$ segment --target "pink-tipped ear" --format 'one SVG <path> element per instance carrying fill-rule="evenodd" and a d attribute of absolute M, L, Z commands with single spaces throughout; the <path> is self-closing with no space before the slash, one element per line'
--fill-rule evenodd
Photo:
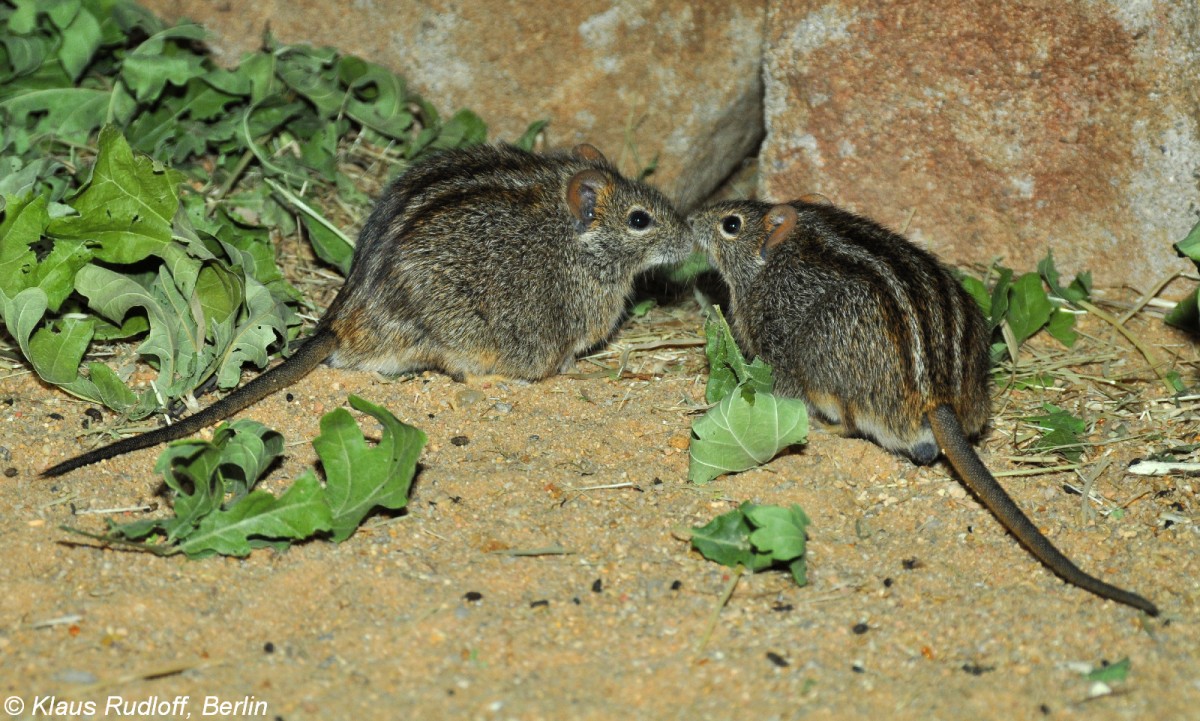
<path fill-rule="evenodd" d="M 605 156 L 593 145 L 586 143 L 580 143 L 573 148 L 573 154 L 579 158 L 590 161 L 596 162 L 607 163 Z"/>
<path fill-rule="evenodd" d="M 595 218 L 595 212 L 601 192 L 609 183 L 608 177 L 601 171 L 594 169 L 579 171 L 568 181 L 566 196 L 568 206 L 575 219 L 585 225 Z"/>
<path fill-rule="evenodd" d="M 833 204 L 829 198 L 819 193 L 815 193 L 802 194 L 797 200 L 800 202 L 812 205 L 819 205 L 832 206 Z"/>
<path fill-rule="evenodd" d="M 791 205 L 785 204 L 773 206 L 768 212 L 764 220 L 765 228 L 767 234 L 761 250 L 761 255 L 765 258 L 768 251 L 781 243 L 789 237 L 798 220 L 797 212 Z"/>

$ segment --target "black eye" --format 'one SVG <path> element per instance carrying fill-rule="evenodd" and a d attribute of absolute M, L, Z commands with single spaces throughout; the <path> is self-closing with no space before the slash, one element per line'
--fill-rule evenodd
<path fill-rule="evenodd" d="M 627 221 L 630 228 L 641 230 L 649 227 L 652 223 L 652 218 L 649 213 L 643 210 L 638 209 L 632 211 L 628 216 Z"/>
<path fill-rule="evenodd" d="M 729 235 L 734 235 L 738 234 L 741 228 L 742 224 L 741 218 L 735 215 L 729 215 L 722 219 L 722 230 Z"/>

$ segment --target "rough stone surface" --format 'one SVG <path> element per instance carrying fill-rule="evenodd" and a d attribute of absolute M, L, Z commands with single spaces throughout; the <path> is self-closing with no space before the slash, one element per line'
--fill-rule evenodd
<path fill-rule="evenodd" d="M 615 4 L 596 0 L 568 4 L 544 0 L 464 3 L 451 0 L 364 0 L 334 4 L 313 0 L 266 0 L 250 3 L 212 2 L 208 0 L 147 0 L 146 5 L 167 19 L 190 18 L 210 28 L 212 49 L 228 64 L 257 47 L 266 27 L 282 42 L 333 46 L 382 64 L 405 76 L 412 87 L 445 111 L 469 106 L 487 120 L 494 138 L 515 140 L 531 121 L 548 117 L 547 140 L 558 147 L 584 141 L 597 145 L 626 172 L 636 173 L 658 158 L 654 181 L 686 207 L 706 197 L 735 166 L 755 149 L 762 136 L 760 68 L 766 0 L 696 3 L 679 0 L 635 0 Z"/>
<path fill-rule="evenodd" d="M 1200 10 L 1196 4 L 1147 0 L 1140 2 L 997 3 L 981 0 L 939 5 L 908 0 L 777 3 L 769 11 L 764 75 L 767 135 L 761 154 L 760 195 L 778 200 L 813 191 L 907 233 L 956 262 L 985 261 L 1002 254 L 1007 265 L 1027 270 L 1051 248 L 1063 270 L 1092 269 L 1102 283 L 1128 282 L 1144 289 L 1172 270 L 1186 267 L 1171 248 L 1199 218 L 1197 177 L 1200 166 Z"/>

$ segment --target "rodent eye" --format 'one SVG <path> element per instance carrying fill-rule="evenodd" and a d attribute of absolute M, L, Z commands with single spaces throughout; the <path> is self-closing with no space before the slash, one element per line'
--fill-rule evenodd
<path fill-rule="evenodd" d="M 738 234 L 742 226 L 742 219 L 736 215 L 729 215 L 722 219 L 722 223 L 721 227 L 723 232 L 729 236 L 734 236 Z"/>
<path fill-rule="evenodd" d="M 644 210 L 636 209 L 629 213 L 627 220 L 629 227 L 638 230 L 642 230 L 647 228 L 652 224 L 653 220 L 650 214 Z"/>

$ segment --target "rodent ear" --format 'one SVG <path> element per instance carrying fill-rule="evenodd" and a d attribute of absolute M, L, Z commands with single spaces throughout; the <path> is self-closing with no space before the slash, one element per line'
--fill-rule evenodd
<path fill-rule="evenodd" d="M 795 208 L 787 204 L 781 204 L 773 207 L 769 210 L 764 220 L 766 237 L 760 250 L 760 255 L 765 260 L 768 251 L 781 243 L 788 238 L 798 221 L 798 217 Z"/>
<path fill-rule="evenodd" d="M 573 148 L 573 154 L 580 159 L 596 162 L 607 163 L 605 156 L 593 145 L 586 143 L 580 143 Z"/>
<path fill-rule="evenodd" d="M 568 182 L 566 197 L 569 208 L 576 220 L 585 225 L 595 218 L 595 212 L 600 194 L 609 182 L 608 177 L 601 171 L 594 169 L 577 172 Z"/>
<path fill-rule="evenodd" d="M 809 193 L 800 196 L 797 201 L 813 205 L 821 205 L 832 206 L 833 204 L 829 198 L 819 193 Z"/>

